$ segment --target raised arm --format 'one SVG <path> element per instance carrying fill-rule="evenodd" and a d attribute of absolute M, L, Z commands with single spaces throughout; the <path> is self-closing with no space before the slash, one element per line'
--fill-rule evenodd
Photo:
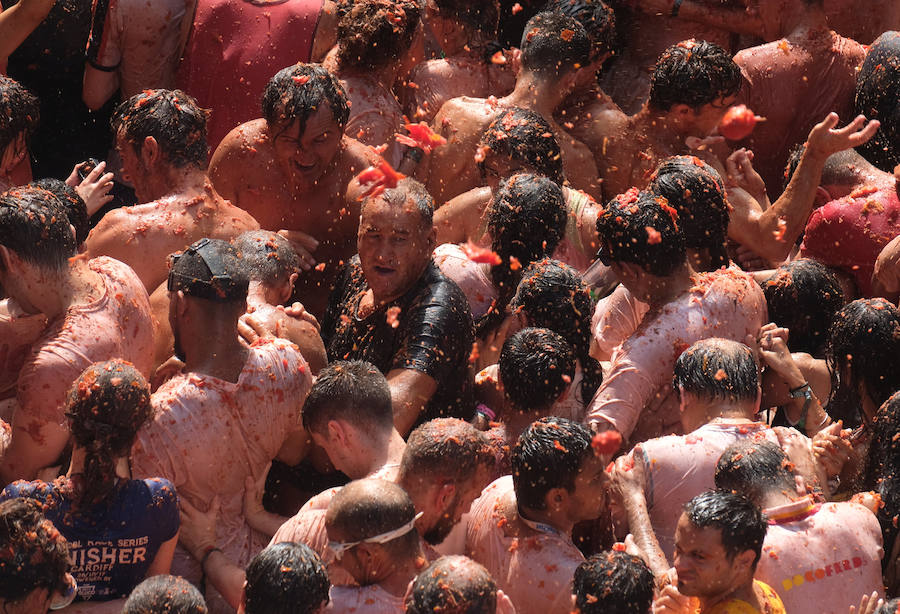
<path fill-rule="evenodd" d="M 55 0 L 21 0 L 17 3 L 0 13 L 0 74 L 5 73 L 6 65 L 8 58 L 45 18 L 55 4 Z"/>
<path fill-rule="evenodd" d="M 759 208 L 738 206 L 737 201 L 731 217 L 728 232 L 730 238 L 744 245 L 751 246 L 754 252 L 772 262 L 782 262 L 789 254 L 792 246 L 804 229 L 814 205 L 816 192 L 827 157 L 837 152 L 856 147 L 868 141 L 875 133 L 881 124 L 876 120 L 866 122 L 866 118 L 860 115 L 842 129 L 835 129 L 839 119 L 837 113 L 831 113 L 811 130 L 799 164 L 783 193 L 770 207 L 763 211 Z M 740 185 L 755 174 L 750 159 L 745 155 L 736 154 L 730 157 L 727 165 L 729 178 L 728 199 L 732 201 L 753 198 Z"/>

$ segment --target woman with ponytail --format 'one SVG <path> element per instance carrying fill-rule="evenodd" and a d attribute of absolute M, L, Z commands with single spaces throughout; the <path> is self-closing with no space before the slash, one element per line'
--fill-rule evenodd
<path fill-rule="evenodd" d="M 91 365 L 76 380 L 68 395 L 66 410 L 73 441 L 70 466 L 66 475 L 50 483 L 17 481 L 6 487 L 0 496 L 3 500 L 18 497 L 37 499 L 42 505 L 45 514 L 69 542 L 72 573 L 78 583 L 78 599 L 102 601 L 127 597 L 131 590 L 146 577 L 168 573 L 177 541 L 179 522 L 176 494 L 171 483 L 163 479 L 132 480 L 128 478 L 128 456 L 138 431 L 151 415 L 149 384 L 130 363 L 114 360 Z"/>

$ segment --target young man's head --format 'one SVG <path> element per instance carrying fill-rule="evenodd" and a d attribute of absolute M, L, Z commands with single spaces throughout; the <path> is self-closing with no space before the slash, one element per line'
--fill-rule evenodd
<path fill-rule="evenodd" d="M 623 285 L 639 300 L 649 301 L 659 282 L 687 264 L 684 237 L 679 227 L 677 211 L 669 205 L 666 199 L 648 191 L 641 192 L 633 188 L 615 197 L 601 212 L 596 221 L 601 246 L 596 257 L 606 265 L 611 267 Z"/>
<path fill-rule="evenodd" d="M 739 67 L 734 62 L 730 53 L 712 43 L 690 39 L 671 46 L 660 55 L 653 72 L 648 106 L 655 112 L 667 114 L 674 128 L 687 135 L 705 137 L 716 128 L 741 87 L 742 79 Z"/>
<path fill-rule="evenodd" d="M 715 270 L 729 263 L 726 251 L 727 231 L 729 223 L 729 205 L 727 201 L 724 181 L 713 167 L 693 156 L 673 156 L 662 161 L 654 173 L 648 190 L 666 199 L 669 205 L 677 211 L 679 227 L 683 234 L 686 248 L 696 250 L 710 261 L 703 268 L 707 270 Z"/>
<path fill-rule="evenodd" d="M 37 313 L 42 310 L 32 303 L 36 292 L 49 289 L 45 284 L 36 284 L 36 279 L 43 279 L 47 275 L 62 275 L 68 270 L 68 260 L 77 254 L 75 237 L 66 212 L 56 197 L 46 190 L 36 187 L 27 186 L 19 188 L 14 188 L 0 195 L 0 285 L 26 312 Z"/>
<path fill-rule="evenodd" d="M 525 27 L 520 46 L 521 52 L 522 71 L 545 83 L 558 85 L 561 89 L 568 91 L 572 89 L 579 69 L 588 65 L 591 60 L 591 41 L 583 25 L 573 18 L 558 12 L 541 12 L 530 19 Z"/>
<path fill-rule="evenodd" d="M 817 358 L 823 357 L 831 323 L 843 304 L 843 291 L 837 278 L 828 267 L 812 259 L 798 259 L 782 265 L 762 285 L 768 309 L 769 320 L 790 330 L 790 349 L 794 352 L 805 352 Z"/>
<path fill-rule="evenodd" d="M 301 63 L 282 69 L 268 83 L 262 96 L 262 113 L 268 127 L 268 135 L 274 147 L 276 161 L 284 177 L 293 182 L 293 188 L 310 189 L 321 178 L 341 150 L 343 133 L 349 118 L 350 109 L 346 93 L 336 78 L 321 65 Z"/>
<path fill-rule="evenodd" d="M 686 506 L 678 522 L 675 535 L 675 569 L 677 574 L 678 590 L 685 595 L 699 598 L 702 602 L 723 597 L 752 582 L 766 533 L 767 523 L 759 508 L 743 495 L 722 491 L 710 491 L 694 497 Z"/>
<path fill-rule="evenodd" d="M 362 586 L 376 584 L 389 576 L 396 568 L 414 564 L 421 555 L 420 536 L 415 526 L 418 516 L 409 495 L 398 484 L 378 479 L 364 479 L 348 483 L 335 494 L 328 506 L 325 522 L 330 548 L 341 565 Z"/>
<path fill-rule="evenodd" d="M 483 566 L 467 557 L 458 555 L 452 555 L 439 558 L 419 573 L 406 597 L 405 604 L 407 614 L 493 614 L 497 611 L 498 591 L 495 581 Z"/>
<path fill-rule="evenodd" d="M 511 461 L 515 493 L 520 512 L 538 511 L 552 516 L 561 524 L 573 524 L 580 521 L 595 519 L 601 512 L 605 494 L 605 474 L 603 461 L 593 453 L 591 445 L 591 432 L 583 425 L 560 417 L 547 417 L 533 423 L 522 433 L 512 451 Z"/>
<path fill-rule="evenodd" d="M 500 15 L 500 4 L 498 0 L 486 0 L 479 2 L 471 2 L 471 0 L 434 0 L 426 3 L 427 21 L 429 27 L 438 39 L 458 41 L 472 49 L 478 49 L 497 39 Z"/>
<path fill-rule="evenodd" d="M 139 202 L 148 202 L 162 197 L 171 186 L 168 180 L 171 172 L 188 168 L 205 169 L 207 165 L 208 148 L 207 139 L 207 110 L 200 108 L 192 97 L 180 90 L 144 90 L 119 104 L 114 113 L 111 122 L 117 150 L 121 156 L 124 178 L 133 183 Z"/>
<path fill-rule="evenodd" d="M 712 413 L 734 417 L 752 418 L 757 411 L 760 395 L 758 367 L 752 350 L 744 344 L 720 338 L 710 338 L 696 342 L 680 354 L 674 366 L 673 386 L 680 394 L 683 425 L 687 433 L 701 426 Z"/>
<path fill-rule="evenodd" d="M 345 71 L 376 73 L 391 65 L 400 64 L 408 54 L 413 43 L 414 37 L 421 23 L 419 4 L 408 0 L 356 0 L 340 18 L 337 33 L 337 58 L 341 75 Z"/>
<path fill-rule="evenodd" d="M 274 232 L 262 230 L 244 232 L 235 239 L 233 243 L 247 267 L 250 281 L 257 282 L 262 286 L 266 302 L 275 305 L 283 304 L 291 297 L 294 284 L 300 272 L 300 260 L 288 240 Z"/>
<path fill-rule="evenodd" d="M 0 179 L 6 175 L 28 156 L 28 141 L 37 128 L 40 120 L 40 107 L 38 99 L 24 87 L 16 81 L 0 74 Z"/>
<path fill-rule="evenodd" d="M 329 600 L 330 581 L 326 570 L 318 555 L 304 543 L 282 542 L 267 547 L 253 558 L 247 568 L 242 601 L 238 608 L 238 614 L 316 614 L 323 611 Z"/>
<path fill-rule="evenodd" d="M 543 117 L 529 110 L 513 107 L 503 111 L 485 130 L 480 139 L 476 159 L 483 179 L 492 190 L 496 190 L 502 178 L 507 177 L 517 172 L 527 172 L 545 176 L 560 186 L 565 180 L 559 145 L 550 125 Z"/>
<path fill-rule="evenodd" d="M 52 606 L 67 605 L 75 595 L 74 581 L 69 573 L 70 566 L 68 545 L 65 539 L 49 520 L 44 517 L 39 503 L 35 500 L 18 498 L 0 502 L 0 605 L 6 614 L 44 614 Z"/>
<path fill-rule="evenodd" d="M 364 361 L 336 361 L 321 370 L 306 400 L 303 410 L 303 423 L 315 443 L 324 449 L 335 467 L 350 477 L 356 479 L 364 477 L 372 469 L 366 457 L 374 450 L 385 449 L 394 428 L 391 393 L 384 375 L 373 365 Z"/>
<path fill-rule="evenodd" d="M 411 495 L 417 509 L 424 513 L 419 525 L 423 538 L 430 544 L 441 543 L 490 481 L 496 460 L 489 441 L 485 435 L 467 422 L 453 418 L 440 418 L 424 423 L 410 433 L 401 462 L 397 481 Z"/>
<path fill-rule="evenodd" d="M 128 597 L 123 607 L 122 614 L 207 614 L 208 610 L 203 595 L 193 584 L 181 577 L 165 574 L 150 577 L 143 581 L 134 588 Z"/>
<path fill-rule="evenodd" d="M 574 377 L 576 360 L 571 347 L 562 336 L 546 328 L 526 328 L 507 338 L 502 347 L 499 362 L 499 371 L 506 399 L 516 411 L 527 413 L 539 411 L 546 412 L 566 394 Z"/>
<path fill-rule="evenodd" d="M 641 558 L 624 552 L 614 551 L 606 551 L 591 556 L 577 567 L 574 575 L 573 590 L 575 601 L 574 614 L 649 614 L 654 594 L 655 582 L 652 572 Z"/>
<path fill-rule="evenodd" d="M 419 181 L 407 178 L 400 181 L 397 186 L 365 199 L 362 204 L 357 241 L 360 263 L 368 285 L 374 295 L 376 303 L 385 303 L 400 297 L 413 287 L 429 264 L 436 240 L 436 233 L 433 223 L 434 200 Z"/>
<path fill-rule="evenodd" d="M 174 337 L 176 355 L 184 359 L 184 348 L 183 341 L 207 327 L 222 328 L 222 334 L 229 334 L 232 326 L 236 328 L 238 319 L 246 310 L 246 300 L 249 283 L 247 268 L 240 258 L 239 252 L 229 243 L 222 240 L 204 238 L 194 243 L 181 253 L 173 255 L 167 285 L 169 296 L 169 318 Z"/>
<path fill-rule="evenodd" d="M 761 508 L 765 506 L 766 496 L 773 492 L 793 497 L 797 494 L 797 484 L 792 469 L 792 465 L 779 445 L 766 441 L 755 441 L 747 439 L 735 442 L 722 452 L 715 469 L 715 484 L 718 489 L 743 494 Z"/>
<path fill-rule="evenodd" d="M 596 82 L 596 72 L 613 51 L 616 36 L 615 25 L 615 15 L 613 9 L 602 0 L 551 0 L 544 6 L 544 10 L 559 13 L 573 18 L 583 25 L 591 43 L 590 62 L 580 70 L 576 88 L 593 86 Z"/>

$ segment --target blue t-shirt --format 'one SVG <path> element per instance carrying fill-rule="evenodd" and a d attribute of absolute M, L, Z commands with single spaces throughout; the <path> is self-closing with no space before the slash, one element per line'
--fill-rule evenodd
<path fill-rule="evenodd" d="M 0 495 L 0 500 L 22 497 L 38 500 L 44 507 L 44 514 L 68 540 L 72 567 L 71 572 L 78 584 L 78 599 L 106 600 L 127 596 L 135 586 L 143 580 L 161 545 L 175 536 L 180 525 L 175 489 L 167 479 L 155 478 L 142 480 L 121 480 L 103 502 L 85 509 L 72 510 L 72 489 L 64 478 L 53 483 L 17 481 L 6 487 Z"/>

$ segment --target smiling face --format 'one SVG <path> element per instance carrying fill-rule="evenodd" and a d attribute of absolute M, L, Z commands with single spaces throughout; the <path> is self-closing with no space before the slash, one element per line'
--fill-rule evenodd
<path fill-rule="evenodd" d="M 311 189 L 320 180 L 334 160 L 341 148 L 342 131 L 331 110 L 327 105 L 323 105 L 311 114 L 307 119 L 303 133 L 301 135 L 299 120 L 288 125 L 277 124 L 272 131 L 276 160 L 283 173 L 297 189 Z"/>
<path fill-rule="evenodd" d="M 401 204 L 387 202 L 383 196 L 365 200 L 361 213 L 357 243 L 360 262 L 366 281 L 374 296 L 376 304 L 383 304 L 401 296 L 411 288 L 422 274 L 430 260 L 435 241 L 434 227 L 426 227 L 415 204 L 408 199 Z"/>

